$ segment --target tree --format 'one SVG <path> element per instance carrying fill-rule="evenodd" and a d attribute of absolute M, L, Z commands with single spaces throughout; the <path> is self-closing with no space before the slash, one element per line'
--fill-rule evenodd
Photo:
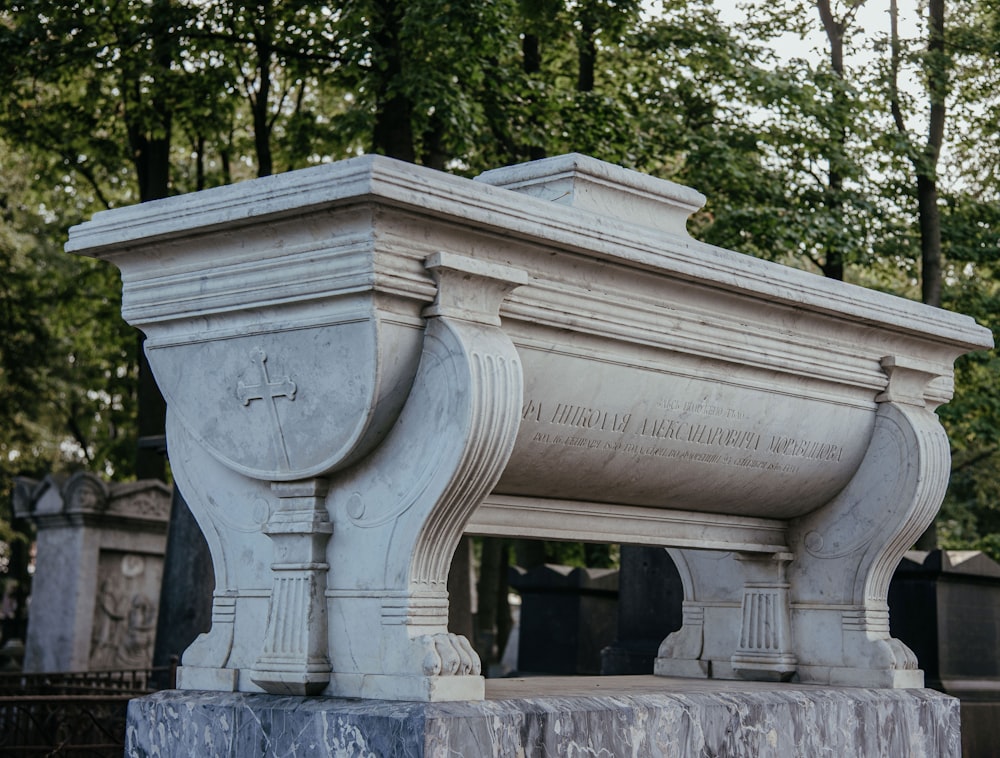
<path fill-rule="evenodd" d="M 872 241 L 868 219 L 872 212 L 872 188 L 866 185 L 864 168 L 870 152 L 871 107 L 862 76 L 851 61 L 857 45 L 856 15 L 864 3 L 818 0 L 809 8 L 802 4 L 756 3 L 748 8 L 742 44 L 753 56 L 752 65 L 744 65 L 733 77 L 743 88 L 729 95 L 740 115 L 726 143 L 742 146 L 735 158 L 744 164 L 736 202 L 704 232 L 715 242 L 756 255 L 803 267 L 836 279 L 852 278 L 870 261 Z M 789 37 L 816 44 L 811 55 L 778 56 L 775 51 L 785 47 Z M 756 155 L 756 165 L 747 161 Z"/>
<path fill-rule="evenodd" d="M 922 145 L 912 138 L 905 122 L 898 83 L 900 60 L 902 54 L 898 25 L 899 18 L 897 0 L 890 0 L 890 105 L 895 126 L 904 143 L 906 154 L 913 166 L 916 184 L 921 257 L 921 295 L 924 303 L 941 306 L 942 269 L 941 232 L 937 170 L 944 138 L 946 114 L 946 100 L 949 90 L 950 55 L 946 47 L 945 0 L 927 0 L 927 45 L 921 64 L 929 104 L 926 137 Z"/>
<path fill-rule="evenodd" d="M 186 66 L 214 79 L 214 88 L 230 101 L 239 92 L 248 108 L 250 134 L 259 177 L 275 173 L 277 159 L 285 164 L 278 170 L 288 170 L 306 165 L 319 138 L 318 113 L 309 110 L 310 104 L 323 89 L 322 81 L 335 75 L 341 60 L 338 11 L 306 1 L 244 3 L 215 0 L 211 2 L 189 4 L 190 21 L 187 32 L 193 44 Z M 224 118 L 214 125 L 213 136 L 224 141 L 232 134 L 236 108 L 229 101 L 221 111 Z M 275 144 L 276 132 L 283 138 Z M 228 155 L 232 148 L 227 144 L 224 149 Z"/>
<path fill-rule="evenodd" d="M 1000 7 L 992 0 L 978 3 L 953 3 L 947 41 L 951 54 L 949 114 L 950 136 L 942 156 L 942 171 L 956 178 L 943 187 L 940 202 L 943 275 L 942 305 L 972 315 L 991 328 L 1000 343 L 1000 272 L 997 267 L 1000 255 L 1000 157 L 996 139 L 1000 76 Z M 952 440 L 953 462 L 951 482 L 936 532 L 943 547 L 983 549 L 1000 561 L 1000 411 L 1000 392 L 996 380 L 1000 362 L 996 350 L 962 357 L 956 367 L 956 398 L 939 412 Z"/>
<path fill-rule="evenodd" d="M 811 5 L 762 3 L 739 29 L 723 21 L 711 0 L 666 0 L 654 10 L 632 0 L 502 0 L 468 3 L 434 0 L 352 0 L 334 8 L 301 1 L 246 4 L 224 0 L 124 0 L 105 6 L 44 0 L 0 5 L 0 41 L 9 61 L 0 70 L 0 136 L 7 197 L 0 234 L 0 306 L 4 314 L 0 396 L 0 474 L 78 464 L 124 477 L 148 471 L 124 455 L 137 434 L 155 434 L 161 419 L 135 430 L 139 353 L 119 321 L 115 272 L 60 253 L 65 228 L 100 209 L 197 189 L 370 151 L 465 174 L 548 155 L 576 150 L 702 189 L 710 199 L 691 227 L 705 241 L 908 295 L 939 282 L 922 297 L 993 319 L 996 294 L 996 202 L 1000 152 L 989 148 L 997 126 L 1000 9 L 995 0 L 951 0 L 970 4 L 945 17 L 943 0 L 932 0 L 920 51 L 897 34 L 886 34 L 883 66 L 856 67 L 852 57 L 865 42 L 858 20 L 862 2 L 821 0 Z M 974 388 L 941 413 L 956 439 L 956 489 L 953 522 L 993 529 L 979 513 L 997 472 L 992 355 L 959 364 L 960 384 Z M 778 60 L 775 39 L 819 31 L 820 53 Z M 970 138 L 944 143 L 945 104 Z M 895 83 L 915 69 L 925 72 L 921 99 Z M 930 241 L 939 227 L 939 252 L 921 246 L 910 230 L 914 216 Z"/>

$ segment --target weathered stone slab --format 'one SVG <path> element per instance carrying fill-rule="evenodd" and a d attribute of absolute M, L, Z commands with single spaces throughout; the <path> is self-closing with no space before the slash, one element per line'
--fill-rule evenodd
<path fill-rule="evenodd" d="M 15 484 L 14 505 L 16 516 L 31 520 L 38 529 L 36 571 L 33 581 L 24 663 L 25 672 L 80 671 L 107 669 L 149 668 L 152 658 L 171 493 L 164 483 L 152 480 L 109 484 L 92 474 L 81 472 L 68 477 L 50 476 L 39 482 L 20 477 Z"/>
<path fill-rule="evenodd" d="M 647 676 L 528 680 L 489 680 L 486 701 L 458 703 L 423 703 L 290 697 L 235 693 L 165 692 L 132 701 L 129 708 L 126 754 L 134 758 L 185 756 L 247 758 L 344 756 L 490 758 L 602 755 L 677 758 L 706 755 L 734 758 L 786 758 L 790 756 L 840 755 L 855 758 L 959 758 L 958 711 L 957 700 L 930 690 L 882 690 L 769 685 L 762 683 L 704 683 Z"/>

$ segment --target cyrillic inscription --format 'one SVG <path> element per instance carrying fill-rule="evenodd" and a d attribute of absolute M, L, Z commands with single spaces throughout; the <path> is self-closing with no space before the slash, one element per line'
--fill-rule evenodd
<path fill-rule="evenodd" d="M 530 436 L 531 442 L 540 445 L 570 447 L 644 457 L 790 473 L 798 471 L 800 466 L 793 462 L 781 462 L 781 457 L 819 462 L 840 462 L 844 453 L 843 446 L 834 443 L 797 438 L 779 434 L 769 434 L 719 423 L 718 419 L 744 420 L 748 415 L 735 409 L 702 402 L 685 402 L 662 399 L 656 402 L 657 410 L 712 418 L 706 422 L 666 416 L 645 416 L 629 410 L 601 408 L 566 402 L 546 403 L 528 397 L 522 409 L 522 421 L 542 426 Z M 565 434 L 553 433 L 552 426 L 569 428 Z M 700 451 L 689 446 L 715 449 Z"/>

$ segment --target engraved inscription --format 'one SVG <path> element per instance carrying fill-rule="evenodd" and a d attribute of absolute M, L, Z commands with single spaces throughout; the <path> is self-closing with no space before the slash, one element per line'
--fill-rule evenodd
<path fill-rule="evenodd" d="M 655 406 L 657 410 L 680 411 L 706 416 L 734 419 L 747 419 L 747 414 L 740 410 L 729 407 L 716 405 L 702 401 L 691 401 L 681 402 L 677 400 L 666 398 L 657 399 Z"/>
<path fill-rule="evenodd" d="M 719 446 L 751 450 L 759 450 L 761 435 L 756 433 L 738 429 L 704 424 L 693 424 L 683 421 L 660 419 L 644 419 L 639 434 L 655 438 L 689 442 L 695 444 Z"/>
<path fill-rule="evenodd" d="M 773 435 L 769 447 L 770 452 L 777 454 L 823 461 L 841 461 L 843 454 L 842 446 L 830 443 L 823 443 L 816 441 L 798 439 L 777 435 Z"/>
<path fill-rule="evenodd" d="M 840 462 L 844 454 L 843 446 L 834 443 L 756 431 L 725 423 L 748 418 L 747 414 L 736 409 L 703 402 L 686 402 L 664 399 L 656 400 L 655 408 L 672 414 L 648 416 L 634 410 L 600 408 L 565 402 L 543 402 L 527 397 L 522 409 L 522 421 L 539 425 L 541 429 L 533 432 L 530 441 L 537 445 L 569 447 L 620 454 L 792 474 L 800 470 L 799 462 Z M 556 433 L 552 427 L 562 427 L 566 433 Z M 691 420 L 691 416 L 701 416 L 702 420 Z"/>

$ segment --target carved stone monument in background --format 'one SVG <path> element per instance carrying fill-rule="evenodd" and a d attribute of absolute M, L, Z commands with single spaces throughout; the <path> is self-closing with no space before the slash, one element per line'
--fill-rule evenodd
<path fill-rule="evenodd" d="M 216 576 L 212 630 L 186 650 L 178 676 L 182 689 L 422 701 L 481 700 L 485 692 L 478 658 L 465 638 L 448 632 L 447 566 L 463 533 L 669 546 L 684 586 L 684 625 L 662 643 L 654 669 L 662 676 L 891 688 L 830 696 L 865 705 L 874 733 L 913 733 L 948 742 L 958 712 L 945 696 L 892 692 L 924 684 L 912 653 L 889 635 L 886 592 L 895 563 L 933 518 L 948 482 L 948 442 L 933 410 L 952 396 L 954 359 L 992 344 L 991 334 L 966 317 L 709 246 L 689 237 L 685 221 L 705 200 L 692 190 L 575 154 L 485 173 L 474 182 L 375 155 L 100 214 L 72 231 L 67 250 L 109 260 L 123 272 L 123 316 L 145 332 L 148 359 L 168 404 L 168 446 L 175 479 L 209 541 Z M 133 723 L 149 739 L 189 724 L 162 725 L 154 697 Z M 789 730 L 840 739 L 858 724 Z M 800 718 L 839 718 L 837 709 L 814 707 Z M 837 743 L 848 754 L 870 753 L 871 745 Z M 222 708 L 249 701 L 218 696 Z M 792 728 L 794 717 L 762 730 Z"/>
<path fill-rule="evenodd" d="M 85 671 L 146 668 L 151 665 L 171 490 L 161 482 L 145 481 L 109 485 L 93 474 L 79 472 L 69 478 L 50 476 L 39 482 L 20 477 L 15 483 L 14 506 L 17 517 L 30 519 L 37 527 L 36 567 L 33 582 L 24 663 L 25 672 Z"/>

